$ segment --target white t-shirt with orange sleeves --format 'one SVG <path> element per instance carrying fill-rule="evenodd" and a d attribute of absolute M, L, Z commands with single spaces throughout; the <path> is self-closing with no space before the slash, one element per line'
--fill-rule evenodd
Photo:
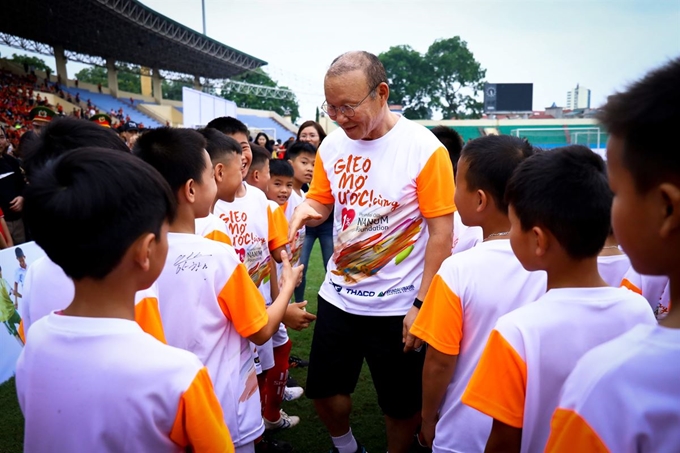
<path fill-rule="evenodd" d="M 653 312 L 657 319 L 663 319 L 667 314 L 670 308 L 670 293 L 667 289 L 669 288 L 669 280 L 667 276 L 660 276 L 642 275 L 638 273 L 631 267 L 624 277 L 620 286 L 624 287 L 643 296 L 648 302 L 651 307 Z"/>
<path fill-rule="evenodd" d="M 458 210 L 454 214 L 454 226 L 452 252 L 453 254 L 462 252 L 471 248 L 483 241 L 483 231 L 481 227 L 477 226 L 468 227 L 463 223 Z"/>
<path fill-rule="evenodd" d="M 231 240 L 228 235 L 226 225 L 217 215 L 210 213 L 207 217 L 195 219 L 195 231 L 197 235 L 230 245 L 232 245 Z"/>
<path fill-rule="evenodd" d="M 491 333 L 479 363 L 462 398 L 464 403 L 510 426 L 522 429 L 522 452 L 544 451 L 549 433 L 551 416 L 557 406 L 561 387 L 579 359 L 589 350 L 622 334 L 639 324 L 655 325 L 656 321 L 643 297 L 621 288 L 599 287 L 595 288 L 566 288 L 552 289 L 534 303 L 529 304 L 501 317 Z"/>
<path fill-rule="evenodd" d="M 24 450 L 32 452 L 44 451 L 79 452 L 184 452 L 190 444 L 195 452 L 234 452 L 233 446 L 207 370 L 194 354 L 163 344 L 141 330 L 137 323 L 123 319 L 74 317 L 51 313 L 38 321 L 31 327 L 31 341 L 27 342 L 17 363 L 16 380 L 18 397 L 25 420 Z"/>
<path fill-rule="evenodd" d="M 334 204 L 335 252 L 327 267 L 327 274 L 318 294 L 331 304 L 348 313 L 371 316 L 401 316 L 409 310 L 421 284 L 428 233 L 427 219 L 452 214 L 455 210 L 453 172 L 448 153 L 434 135 L 422 126 L 400 116 L 395 125 L 383 136 L 374 140 L 352 140 L 340 129 L 329 134 L 317 152 L 313 178 L 307 197 L 323 204 Z"/>
<path fill-rule="evenodd" d="M 597 260 L 599 273 L 602 278 L 609 286 L 616 287 L 620 287 L 624 277 L 631 267 L 630 260 L 627 255 L 623 254 L 619 255 L 598 256 Z"/>
<path fill-rule="evenodd" d="M 680 373 L 680 329 L 644 325 L 635 327 L 625 334 L 590 351 L 578 363 L 564 385 L 558 408 L 553 415 L 550 437 L 546 451 L 559 453 L 584 452 L 635 452 L 676 453 L 680 447 L 680 388 L 677 384 Z"/>
<path fill-rule="evenodd" d="M 240 446 L 255 440 L 264 430 L 261 415 L 254 361 L 248 338 L 267 324 L 267 315 L 262 297 L 253 284 L 246 270 L 230 246 L 192 234 L 168 233 L 169 248 L 166 263 L 157 282 L 161 318 L 168 344 L 195 353 L 208 369 L 224 413 L 224 417 L 235 445 Z"/>
<path fill-rule="evenodd" d="M 20 312 L 25 341 L 33 323 L 54 311 L 61 310 L 69 306 L 75 297 L 75 287 L 73 282 L 56 263 L 50 260 L 46 255 L 37 260 L 29 267 L 25 284 L 24 300 L 20 308 Z M 135 293 L 135 318 L 142 329 L 160 341 L 165 342 L 165 338 L 158 308 L 157 291 L 156 282 L 149 289 Z"/>
<path fill-rule="evenodd" d="M 488 337 L 500 316 L 537 299 L 546 292 L 546 272 L 527 272 L 515 256 L 507 239 L 501 239 L 481 243 L 470 250 L 456 254 L 446 259 L 434 278 L 417 318 L 411 329 L 411 333 L 425 341 L 428 345 L 445 354 L 458 356 L 455 371 L 440 408 L 433 448 L 435 452 L 466 452 L 483 451 L 491 429 L 491 418 L 461 403 L 460 399 L 481 355 Z"/>

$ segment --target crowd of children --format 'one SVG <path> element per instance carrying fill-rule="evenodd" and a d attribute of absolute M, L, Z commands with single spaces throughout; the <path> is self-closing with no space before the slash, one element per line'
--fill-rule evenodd
<path fill-rule="evenodd" d="M 37 244 L 47 253 L 28 270 L 23 294 L 21 334 L 26 344 L 16 368 L 17 392 L 26 423 L 24 451 L 258 452 L 291 449 L 263 436 L 265 431 L 294 427 L 301 419 L 282 410 L 282 402 L 302 397 L 303 388 L 287 385 L 291 342 L 286 329 L 306 329 L 316 318 L 293 293 L 304 275 L 300 260 L 307 230 L 289 231 L 289 223 L 312 178 L 317 147 L 300 141 L 290 145 L 283 159 L 271 159 L 270 151 L 250 142 L 248 128 L 235 118 L 221 117 L 200 130 L 161 128 L 145 132 L 130 150 L 112 130 L 78 119 L 58 119 L 44 128 L 26 159 L 29 179 L 23 213 Z M 524 139 L 508 136 L 485 136 L 465 144 L 450 129 L 433 131 L 449 151 L 455 174 L 456 215 L 452 253 L 434 277 L 409 333 L 426 343 L 419 444 L 436 452 L 680 452 L 680 311 L 671 308 L 680 279 L 680 161 L 663 136 L 680 122 L 680 58 L 652 72 L 627 90 L 610 97 L 599 118 L 610 133 L 606 163 L 590 149 L 577 145 L 541 152 Z"/>

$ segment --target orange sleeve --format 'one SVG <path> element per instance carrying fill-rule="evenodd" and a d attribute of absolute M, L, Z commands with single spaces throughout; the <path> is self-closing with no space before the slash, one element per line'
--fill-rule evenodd
<path fill-rule="evenodd" d="M 326 205 L 334 203 L 330 182 L 325 171 L 321 157 L 319 152 L 317 152 L 315 160 L 313 175 L 309 190 L 307 193 L 306 197 Z"/>
<path fill-rule="evenodd" d="M 453 174 L 453 167 L 445 147 L 440 147 L 432 154 L 416 179 L 418 201 L 421 212 L 425 218 L 430 218 L 437 217 L 452 213 L 456 210 L 454 200 L 455 188 Z"/>
<path fill-rule="evenodd" d="M 205 238 L 219 242 L 224 243 L 228 245 L 233 246 L 232 242 L 228 235 L 227 235 L 223 232 L 219 230 L 213 230 L 213 231 L 206 235 Z"/>
<path fill-rule="evenodd" d="M 182 447 L 191 447 L 191 451 L 198 453 L 231 453 L 235 451 L 229 431 L 224 421 L 224 416 L 219 402 L 214 392 L 213 385 L 205 366 L 197 374 L 190 386 L 181 397 L 177 413 L 169 436 L 172 441 Z"/>
<path fill-rule="evenodd" d="M 19 326 L 18 331 L 19 336 L 23 344 L 27 343 L 26 342 L 24 330 L 24 327 L 23 318 L 20 322 Z"/>
<path fill-rule="evenodd" d="M 268 230 L 268 245 L 270 252 L 280 247 L 285 246 L 288 242 L 288 224 L 284 212 L 279 205 L 273 212 L 268 205 L 267 210 L 269 223 Z"/>
<path fill-rule="evenodd" d="M 526 365 L 520 356 L 515 350 L 495 328 L 491 333 L 483 353 L 462 397 L 462 402 L 497 420 L 515 428 L 523 428 L 523 422 L 527 375 Z"/>
<path fill-rule="evenodd" d="M 460 350 L 460 343 L 462 339 L 463 323 L 462 307 L 460 299 L 449 287 L 438 273 L 433 279 L 422 306 L 409 332 L 424 341 L 441 353 L 452 355 L 458 355 Z"/>
<path fill-rule="evenodd" d="M 268 322 L 268 315 L 265 308 L 265 301 L 262 295 L 257 288 L 250 277 L 247 270 L 243 264 L 239 263 L 218 296 L 218 302 L 223 313 L 234 325 L 238 333 L 244 338 L 248 337 L 262 329 Z"/>
<path fill-rule="evenodd" d="M 167 344 L 162 323 L 157 299 L 153 297 L 145 297 L 135 305 L 135 319 L 140 326 L 144 331 L 163 343 Z"/>
<path fill-rule="evenodd" d="M 571 410 L 558 408 L 553 415 L 551 426 L 551 432 L 544 452 L 557 453 L 585 452 L 594 453 L 608 453 L 610 451 L 598 435 L 584 419 L 577 413 Z"/>
<path fill-rule="evenodd" d="M 642 295 L 642 290 L 635 285 L 629 280 L 625 278 L 624 278 L 620 286 L 628 289 L 640 295 Z"/>

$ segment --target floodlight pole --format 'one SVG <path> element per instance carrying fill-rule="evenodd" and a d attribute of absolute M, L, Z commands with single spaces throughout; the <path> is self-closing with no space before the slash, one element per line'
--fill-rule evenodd
<path fill-rule="evenodd" d="M 206 37 L 207 36 L 206 31 L 206 25 L 205 6 L 205 0 L 201 0 L 202 4 L 202 13 L 203 29 L 203 33 Z"/>

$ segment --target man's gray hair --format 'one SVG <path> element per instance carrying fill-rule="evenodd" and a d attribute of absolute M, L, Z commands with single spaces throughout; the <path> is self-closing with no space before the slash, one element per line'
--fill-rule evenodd
<path fill-rule="evenodd" d="M 385 68 L 377 56 L 365 51 L 351 51 L 343 54 L 334 59 L 326 74 L 326 78 L 340 76 L 352 71 L 361 70 L 365 75 L 369 89 L 374 90 L 379 84 L 388 82 Z M 375 92 L 371 91 L 371 97 L 375 98 Z"/>

